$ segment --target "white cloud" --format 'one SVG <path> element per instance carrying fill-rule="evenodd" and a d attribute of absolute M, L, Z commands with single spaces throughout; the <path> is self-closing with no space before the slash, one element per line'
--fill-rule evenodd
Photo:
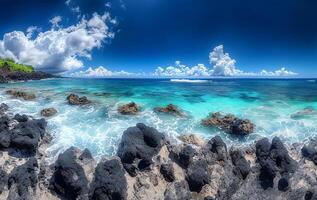
<path fill-rule="evenodd" d="M 90 78 L 94 78 L 111 77 L 124 77 L 136 75 L 134 73 L 130 73 L 122 70 L 120 71 L 113 71 L 109 70 L 102 66 L 100 66 L 94 69 L 92 68 L 91 67 L 84 71 L 75 72 L 69 75 L 72 77 L 77 77 Z"/>
<path fill-rule="evenodd" d="M 78 6 L 74 7 L 72 7 L 71 10 L 72 11 L 76 13 L 80 13 L 80 7 Z"/>
<path fill-rule="evenodd" d="M 34 66 L 36 69 L 55 73 L 59 73 L 80 68 L 84 65 L 81 58 L 91 58 L 91 53 L 93 49 L 100 48 L 105 40 L 113 38 L 114 34 L 109 29 L 108 25 L 112 20 L 109 14 L 99 15 L 96 13 L 89 19 L 82 18 L 77 24 L 62 28 L 58 26 L 62 18 L 58 16 L 50 20 L 52 27 L 50 30 L 43 32 L 39 32 L 37 36 L 33 39 L 30 37 L 33 32 L 34 28 L 29 29 L 26 33 L 19 31 L 10 32 L 5 34 L 0 42 L 0 57 L 6 57 L 14 59 L 18 62 L 28 64 Z"/>
<path fill-rule="evenodd" d="M 56 16 L 54 17 L 50 20 L 48 21 L 51 23 L 53 28 L 58 28 L 59 27 L 59 23 L 62 21 L 62 17 L 60 16 Z"/>
<path fill-rule="evenodd" d="M 66 0 L 65 3 L 68 7 L 69 6 L 71 2 L 71 0 Z"/>
<path fill-rule="evenodd" d="M 183 64 L 182 65 L 180 61 L 176 61 L 174 66 L 162 67 L 158 67 L 152 75 L 160 77 L 215 77 L 219 76 L 230 77 L 234 77 L 238 76 L 243 77 L 248 77 L 252 76 L 255 77 L 264 76 L 268 77 L 277 76 L 293 76 L 298 74 L 294 72 L 289 71 L 284 68 L 274 71 L 269 71 L 263 70 L 257 73 L 251 72 L 246 72 L 241 70 L 236 67 L 236 60 L 232 59 L 229 54 L 224 52 L 224 48 L 223 45 L 216 46 L 210 53 L 209 58 L 210 63 L 212 66 L 211 70 L 203 64 L 199 64 L 193 67 L 189 67 Z"/>
<path fill-rule="evenodd" d="M 297 73 L 290 71 L 286 70 L 283 66 L 281 69 L 274 71 L 270 71 L 262 70 L 260 73 L 261 76 L 293 76 L 298 75 Z"/>
<path fill-rule="evenodd" d="M 202 64 L 198 64 L 198 65 L 192 67 L 188 67 L 185 65 L 181 64 L 181 62 L 180 61 L 176 61 L 174 66 L 169 66 L 165 68 L 159 67 L 156 69 L 153 75 L 155 76 L 166 77 L 191 77 L 189 76 L 197 77 L 208 76 L 211 74 L 210 73 L 207 67 Z"/>

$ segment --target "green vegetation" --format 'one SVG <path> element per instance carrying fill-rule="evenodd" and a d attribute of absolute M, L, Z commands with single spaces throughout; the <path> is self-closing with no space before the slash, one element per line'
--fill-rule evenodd
<path fill-rule="evenodd" d="M 34 71 L 34 68 L 31 66 L 26 65 L 17 63 L 12 59 L 6 59 L 0 58 L 0 69 L 7 65 L 8 66 L 10 71 L 14 72 L 15 71 L 32 72 Z"/>

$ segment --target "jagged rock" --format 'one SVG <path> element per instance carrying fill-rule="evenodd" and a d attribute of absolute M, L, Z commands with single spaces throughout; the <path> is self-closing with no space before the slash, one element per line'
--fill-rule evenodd
<path fill-rule="evenodd" d="M 72 105 L 84 105 L 92 103 L 90 102 L 92 101 L 88 100 L 86 96 L 80 97 L 78 95 L 74 94 L 70 94 L 67 98 L 69 104 Z"/>
<path fill-rule="evenodd" d="M 10 145 L 11 139 L 11 135 L 10 131 L 6 130 L 4 130 L 0 132 L 0 148 L 8 148 Z"/>
<path fill-rule="evenodd" d="M 127 182 L 124 174 L 125 174 L 123 167 L 118 159 L 113 159 L 111 160 L 103 161 L 98 164 L 95 171 L 94 175 L 94 179 L 91 185 L 90 194 L 90 199 L 95 200 L 106 200 L 115 199 L 122 200 L 127 199 Z"/>
<path fill-rule="evenodd" d="M 177 116 L 180 116 L 181 117 L 185 115 L 180 111 L 178 107 L 172 104 L 169 104 L 165 107 L 158 107 L 154 108 L 155 113 L 156 112 L 170 114 Z"/>
<path fill-rule="evenodd" d="M 185 145 L 187 146 L 184 146 L 181 150 L 178 155 L 178 161 L 183 168 L 187 168 L 190 163 L 191 163 L 194 156 L 196 152 L 195 149 L 194 149 L 189 145 Z"/>
<path fill-rule="evenodd" d="M 250 165 L 243 155 L 242 154 L 240 150 L 233 150 L 235 151 L 231 151 L 230 154 L 232 161 L 233 165 L 235 166 L 234 171 L 235 174 L 240 178 L 245 179 L 251 170 Z"/>
<path fill-rule="evenodd" d="M 246 135 L 252 133 L 254 130 L 254 125 L 250 120 L 244 119 L 240 119 L 231 114 L 223 116 L 218 112 L 212 114 L 207 118 L 203 120 L 202 119 L 202 124 L 206 126 L 216 127 L 221 129 L 225 131 L 227 133 L 235 135 Z"/>
<path fill-rule="evenodd" d="M 16 114 L 13 119 L 19 122 L 24 122 L 28 121 L 29 117 L 28 119 L 28 116 L 23 114 L 24 115 Z"/>
<path fill-rule="evenodd" d="M 57 110 L 54 108 L 46 108 L 42 110 L 41 111 L 41 115 L 45 117 L 49 117 L 53 116 L 57 114 Z"/>
<path fill-rule="evenodd" d="M 225 143 L 223 141 L 220 136 L 215 136 L 215 137 L 208 141 L 208 142 L 207 146 L 210 151 L 216 155 L 216 159 L 219 161 L 226 161 L 227 159 L 227 147 Z"/>
<path fill-rule="evenodd" d="M 315 165 L 317 165 L 317 140 L 311 140 L 308 145 L 304 145 L 304 146 L 301 151 L 302 151 L 302 155 L 307 158 L 313 162 L 314 162 Z"/>
<path fill-rule="evenodd" d="M 35 199 L 34 195 L 36 192 L 36 185 L 38 181 L 37 176 L 37 172 L 38 164 L 36 158 L 32 157 L 25 164 L 15 167 L 9 176 L 8 183 L 8 187 L 10 191 L 9 193 L 8 200 L 31 200 Z"/>
<path fill-rule="evenodd" d="M 279 138 L 275 137 L 272 141 L 271 145 L 267 138 L 259 140 L 256 144 L 256 150 L 257 162 L 261 165 L 259 179 L 261 185 L 263 189 L 267 189 L 269 187 L 273 187 L 274 183 L 274 179 L 279 171 L 282 176 L 286 177 L 295 172 L 296 166 L 296 162 L 289 156 L 288 152 L 283 144 Z"/>
<path fill-rule="evenodd" d="M 164 199 L 167 200 L 188 200 L 192 199 L 191 197 L 191 193 L 190 193 L 188 185 L 186 181 L 178 181 L 170 184 L 166 187 L 166 191 L 164 193 Z"/>
<path fill-rule="evenodd" d="M 0 169 L 0 193 L 1 195 L 4 190 L 7 184 L 8 180 L 8 175 L 4 170 Z"/>
<path fill-rule="evenodd" d="M 130 103 L 123 105 L 119 107 L 118 108 L 118 112 L 124 115 L 132 115 L 137 114 L 140 110 L 139 106 L 135 103 L 134 102 L 130 102 Z"/>
<path fill-rule="evenodd" d="M 36 95 L 33 93 L 29 93 L 24 91 L 14 90 L 8 90 L 7 89 L 6 94 L 8 94 L 16 98 L 21 98 L 25 100 L 32 100 L 36 98 Z"/>
<path fill-rule="evenodd" d="M 45 120 L 43 119 L 33 119 L 35 120 L 22 121 L 17 124 L 11 131 L 11 141 L 10 146 L 13 147 L 17 148 L 24 151 L 28 153 L 35 153 L 38 147 L 39 141 L 40 143 L 41 138 L 43 138 L 47 124 Z"/>
<path fill-rule="evenodd" d="M 177 137 L 177 138 L 183 142 L 188 144 L 192 144 L 196 146 L 200 147 L 204 146 L 205 142 L 205 140 L 199 136 L 194 134 L 189 134 L 191 135 L 181 135 Z"/>
<path fill-rule="evenodd" d="M 199 160 L 192 162 L 188 167 L 186 175 L 186 179 L 188 183 L 189 187 L 189 188 L 191 191 L 200 192 L 203 186 L 209 183 L 210 182 L 208 173 L 207 169 L 208 165 L 206 161 L 204 160 Z"/>
<path fill-rule="evenodd" d="M 169 182 L 173 182 L 175 179 L 173 164 L 170 162 L 171 163 L 162 164 L 160 168 L 160 172 L 163 176 L 166 181 Z"/>
<path fill-rule="evenodd" d="M 284 177 L 283 177 L 279 180 L 278 185 L 278 189 L 281 191 L 287 191 L 289 188 L 289 182 L 288 178 Z"/>
<path fill-rule="evenodd" d="M 141 167 L 145 167 L 152 163 L 152 157 L 158 153 L 162 146 L 165 140 L 164 135 L 153 128 L 147 126 L 143 124 L 139 123 L 135 127 L 131 127 L 124 131 L 117 153 L 121 160 L 123 164 L 125 169 L 129 172 L 130 175 L 135 175 L 135 171 L 136 167 L 141 162 L 146 165 Z"/>
<path fill-rule="evenodd" d="M 50 181 L 50 188 L 59 195 L 65 198 L 70 199 L 87 199 L 88 193 L 88 181 L 83 168 L 77 161 L 79 150 L 73 147 L 71 147 L 63 153 L 59 155 L 54 167 L 55 168 L 54 173 Z"/>
<path fill-rule="evenodd" d="M 7 110 L 8 112 L 9 106 L 7 104 L 3 103 L 1 103 L 0 106 L 0 115 L 3 115 Z"/>

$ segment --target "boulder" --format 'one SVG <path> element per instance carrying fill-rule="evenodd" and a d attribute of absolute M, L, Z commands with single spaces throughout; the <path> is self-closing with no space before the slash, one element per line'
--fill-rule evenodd
<path fill-rule="evenodd" d="M 32 100 L 36 98 L 36 95 L 33 93 L 29 93 L 24 91 L 14 90 L 8 90 L 7 89 L 6 94 L 12 95 L 10 96 L 17 98 L 21 98 L 25 100 Z"/>
<path fill-rule="evenodd" d="M 304 146 L 301 151 L 303 156 L 308 159 L 312 161 L 316 166 L 317 164 L 317 140 L 311 140 L 308 144 L 304 145 Z"/>
<path fill-rule="evenodd" d="M 185 145 L 181 150 L 178 155 L 178 162 L 183 168 L 187 168 L 190 163 L 192 162 L 193 158 L 196 153 L 196 150 L 194 149 L 189 145 Z"/>
<path fill-rule="evenodd" d="M 216 127 L 221 129 L 225 131 L 226 133 L 236 135 L 247 135 L 253 132 L 254 130 L 255 125 L 249 120 L 245 119 L 240 119 L 231 114 L 223 116 L 218 112 L 212 114 L 207 118 L 203 120 L 202 119 L 202 124 L 206 126 Z"/>
<path fill-rule="evenodd" d="M 207 167 L 208 169 L 208 165 L 206 161 L 204 160 L 198 160 L 193 162 L 188 166 L 186 174 L 186 179 L 188 183 L 190 191 L 199 192 L 201 191 L 202 187 L 210 182 Z"/>
<path fill-rule="evenodd" d="M 129 103 L 118 107 L 118 111 L 120 114 L 127 115 L 133 115 L 137 114 L 140 110 L 139 106 L 135 103 L 133 102 L 131 102 Z"/>
<path fill-rule="evenodd" d="M 34 120 L 20 121 L 11 131 L 11 138 L 10 147 L 13 147 L 23 151 L 27 153 L 35 153 L 38 148 L 38 145 L 40 141 L 43 137 L 46 131 L 47 122 L 43 119 L 32 119 Z"/>
<path fill-rule="evenodd" d="M 88 196 L 88 181 L 83 168 L 77 161 L 79 152 L 79 150 L 73 147 L 71 147 L 61 154 L 58 157 L 57 161 L 55 162 L 53 175 L 50 181 L 50 189 L 56 193 L 64 198 L 69 199 L 80 199 Z"/>
<path fill-rule="evenodd" d="M 250 172 L 251 170 L 249 162 L 247 161 L 240 150 L 234 150 L 230 152 L 231 159 L 234 166 L 234 172 L 239 178 L 244 179 L 245 179 Z"/>
<path fill-rule="evenodd" d="M 1 103 L 0 106 L 0 115 L 3 115 L 7 110 L 8 112 L 9 106 L 7 104 L 3 103 Z"/>
<path fill-rule="evenodd" d="M 278 190 L 283 191 L 287 191 L 289 188 L 289 179 L 285 177 L 283 177 L 279 180 L 278 185 Z"/>
<path fill-rule="evenodd" d="M 227 159 L 227 147 L 225 143 L 223 141 L 219 135 L 215 136 L 215 137 L 208 141 L 207 147 L 209 151 L 211 151 L 214 155 L 215 153 L 216 160 L 221 161 L 226 161 Z"/>
<path fill-rule="evenodd" d="M 170 114 L 181 117 L 185 115 L 180 111 L 178 107 L 172 104 L 169 104 L 165 107 L 158 107 L 154 108 L 154 111 L 159 113 L 163 113 Z"/>
<path fill-rule="evenodd" d="M 0 169 L 0 193 L 1 195 L 7 185 L 8 181 L 8 175 L 4 170 Z"/>
<path fill-rule="evenodd" d="M 160 133 L 156 129 L 147 126 L 143 124 L 139 123 L 134 127 L 129 128 L 123 133 L 121 141 L 118 148 L 117 154 L 120 158 L 122 162 L 124 167 L 130 175 L 134 176 L 136 171 L 135 170 L 140 167 L 144 169 L 152 163 L 152 157 L 157 154 L 160 150 L 165 140 L 164 134 Z"/>
<path fill-rule="evenodd" d="M 186 181 L 179 181 L 171 183 L 169 185 L 168 184 L 164 193 L 164 199 L 167 200 L 188 200 L 192 199 L 191 197 L 191 193 L 190 193 L 188 185 Z"/>
<path fill-rule="evenodd" d="M 41 111 L 41 115 L 45 117 L 49 117 L 53 116 L 57 114 L 57 110 L 54 108 L 46 108 L 42 110 Z"/>
<path fill-rule="evenodd" d="M 90 187 L 91 187 L 89 195 L 90 195 L 90 199 L 95 200 L 108 200 L 113 199 L 123 200 L 127 199 L 127 181 L 125 177 L 125 172 L 120 162 L 120 160 L 116 159 L 110 159 L 112 160 L 101 161 L 96 167 L 94 175 L 94 179 Z"/>
<path fill-rule="evenodd" d="M 173 164 L 174 163 L 168 162 L 170 163 L 162 164 L 160 168 L 160 172 L 163 176 L 166 181 L 169 182 L 173 182 L 175 179 Z"/>
<path fill-rule="evenodd" d="M 36 158 L 32 157 L 25 164 L 15 167 L 9 176 L 8 183 L 9 195 L 7 199 L 10 200 L 22 199 L 25 200 L 31 200 L 35 199 L 36 187 L 38 180 L 37 176 L 38 164 Z"/>
<path fill-rule="evenodd" d="M 4 130 L 0 132 L 0 148 L 8 148 L 10 146 L 11 138 L 11 132 L 8 130 Z"/>
<path fill-rule="evenodd" d="M 69 104 L 72 105 L 86 105 L 91 103 L 90 99 L 89 101 L 86 96 L 80 97 L 78 95 L 74 94 L 70 94 L 67 98 Z"/>

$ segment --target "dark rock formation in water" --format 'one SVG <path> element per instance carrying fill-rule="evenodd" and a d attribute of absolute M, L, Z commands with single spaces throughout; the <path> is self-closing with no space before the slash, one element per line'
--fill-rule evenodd
<path fill-rule="evenodd" d="M 51 117 L 57 114 L 57 110 L 54 108 L 46 108 L 42 110 L 41 111 L 41 115 L 45 117 Z"/>
<path fill-rule="evenodd" d="M 70 94 L 67 98 L 68 103 L 71 105 L 86 105 L 91 103 L 91 101 L 87 99 L 87 97 L 86 96 L 80 97 L 78 95 L 74 94 Z"/>
<path fill-rule="evenodd" d="M 249 120 L 245 119 L 240 119 L 230 114 L 223 116 L 218 112 L 212 114 L 207 118 L 203 120 L 202 119 L 202 124 L 206 126 L 216 127 L 221 129 L 223 130 L 227 133 L 235 135 L 246 135 L 252 133 L 254 130 L 255 125 Z"/>
<path fill-rule="evenodd" d="M 129 103 L 118 107 L 118 111 L 120 114 L 127 115 L 133 115 L 137 114 L 140 110 L 140 108 L 136 103 L 132 102 Z"/>
<path fill-rule="evenodd" d="M 163 113 L 170 114 L 181 117 L 185 115 L 180 111 L 178 107 L 172 104 L 170 104 L 165 107 L 158 107 L 154 108 L 154 111 L 159 113 Z"/>
<path fill-rule="evenodd" d="M 36 95 L 33 93 L 22 91 L 16 90 L 12 89 L 14 90 L 8 90 L 7 89 L 6 94 L 13 96 L 11 97 L 20 98 L 26 100 L 32 100 L 36 98 Z"/>
<path fill-rule="evenodd" d="M 254 144 L 242 147 L 227 146 L 219 135 L 199 145 L 194 145 L 187 143 L 176 144 L 169 141 L 163 134 L 151 127 L 141 124 L 128 128 L 123 134 L 117 152 L 118 157 L 104 158 L 97 164 L 88 149 L 82 151 L 74 147 L 69 148 L 58 156 L 57 160 L 49 165 L 45 160 L 46 143 L 44 139 L 47 135 L 45 120 L 34 119 L 25 115 L 8 116 L 6 110 L 0 118 L 0 199 L 28 199 L 78 199 L 83 200 L 94 199 L 145 200 L 149 199 L 166 200 L 184 200 L 199 199 L 208 200 L 215 199 L 219 200 L 262 199 L 270 200 L 279 199 L 316 199 L 317 194 L 316 175 L 316 141 L 314 140 L 305 145 L 301 144 L 285 145 L 277 136 L 271 141 L 266 138 L 260 139 Z M 18 154 L 12 153 L 23 151 Z"/>

